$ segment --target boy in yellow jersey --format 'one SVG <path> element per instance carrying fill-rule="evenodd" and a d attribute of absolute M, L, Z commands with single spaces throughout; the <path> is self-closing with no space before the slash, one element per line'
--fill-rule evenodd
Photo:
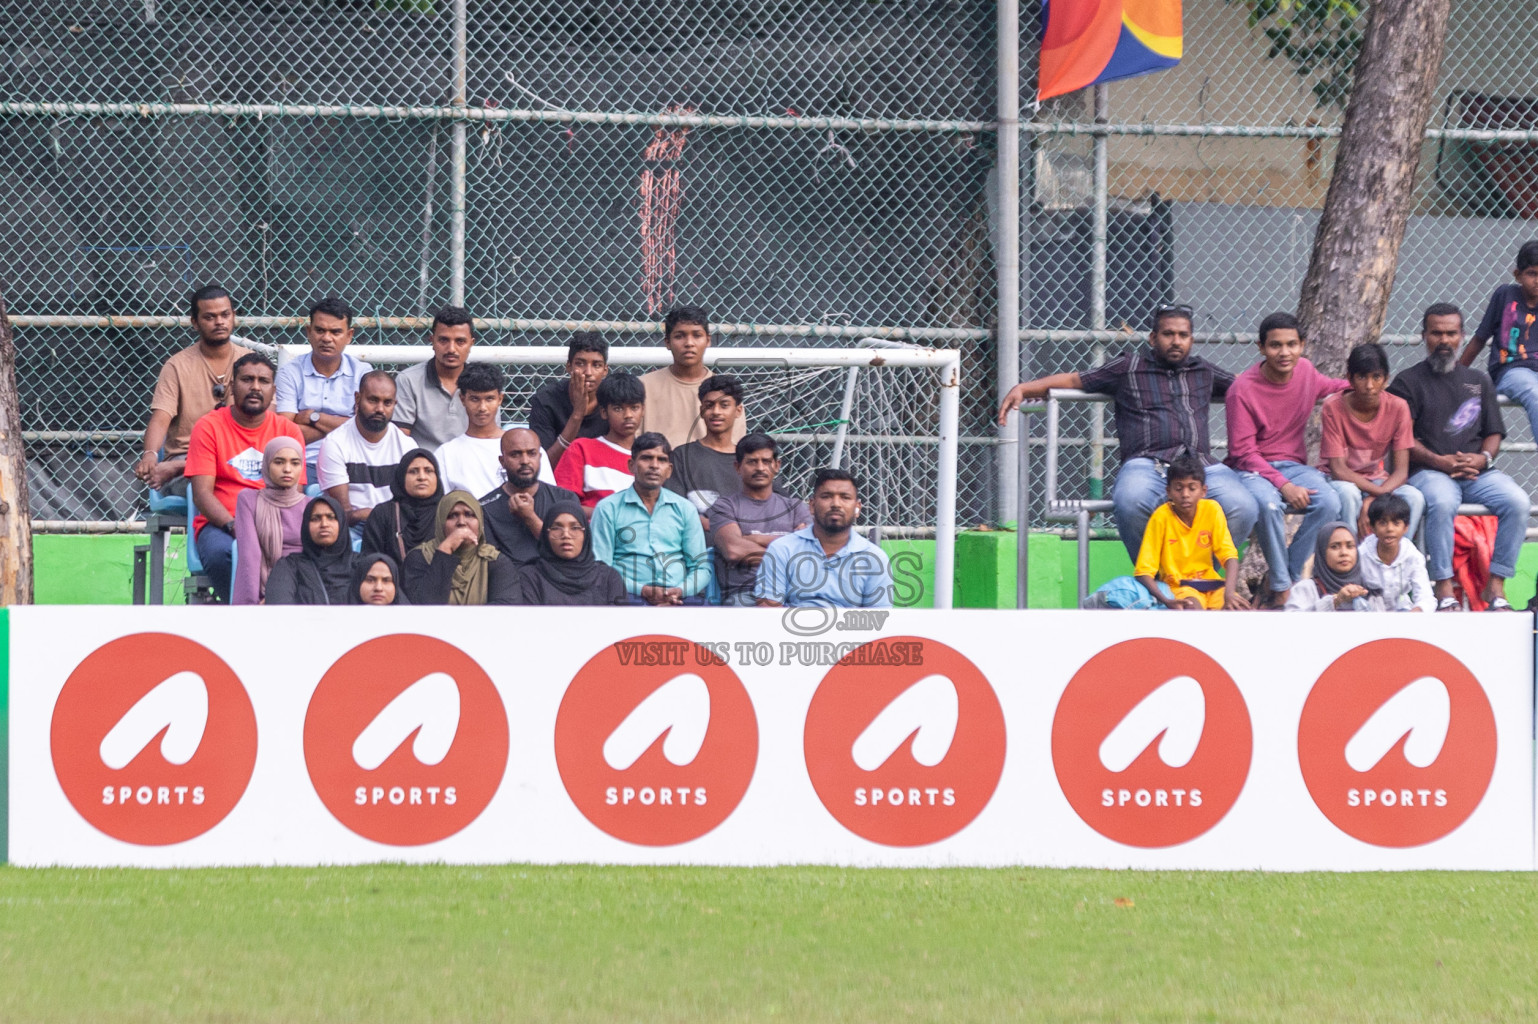
<path fill-rule="evenodd" d="M 1235 590 L 1238 556 L 1224 513 L 1216 501 L 1206 499 L 1205 472 L 1202 462 L 1191 454 L 1181 454 L 1169 464 L 1166 479 L 1167 502 L 1154 511 L 1145 530 L 1134 571 L 1135 578 L 1164 606 L 1173 610 L 1248 609 L 1250 604 Z M 1216 573 L 1215 560 L 1223 564 L 1223 576 Z"/>

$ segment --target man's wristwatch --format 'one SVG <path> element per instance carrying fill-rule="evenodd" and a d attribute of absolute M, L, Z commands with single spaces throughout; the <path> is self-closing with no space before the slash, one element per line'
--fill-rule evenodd
<path fill-rule="evenodd" d="M 1485 469 L 1488 470 L 1492 468 L 1495 464 L 1495 456 L 1491 453 L 1487 451 L 1483 451 L 1486 461 Z"/>
<path fill-rule="evenodd" d="M 317 410 L 312 410 L 309 415 L 308 420 L 309 423 L 312 427 L 318 425 L 322 414 Z"/>
<path fill-rule="evenodd" d="M 233 520 L 220 525 L 219 528 L 231 537 L 235 537 L 235 524 Z"/>

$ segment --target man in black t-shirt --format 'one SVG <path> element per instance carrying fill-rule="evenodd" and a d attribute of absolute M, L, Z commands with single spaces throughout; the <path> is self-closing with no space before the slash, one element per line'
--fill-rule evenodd
<path fill-rule="evenodd" d="M 1458 347 L 1463 339 L 1463 317 L 1457 306 L 1436 303 L 1423 314 L 1423 335 L 1429 357 L 1399 374 L 1388 390 L 1410 404 L 1415 436 L 1409 482 L 1426 497 L 1425 541 L 1428 569 L 1438 597 L 1438 611 L 1458 609 L 1453 593 L 1454 518 L 1460 502 L 1483 504 L 1498 517 L 1498 527 L 1490 564 L 1491 577 L 1482 596 L 1493 610 L 1509 609 L 1503 582 L 1514 575 L 1531 508 L 1529 497 L 1510 477 L 1493 468 L 1504 430 L 1494 384 L 1486 374 L 1458 363 Z"/>
<path fill-rule="evenodd" d="M 738 445 L 731 440 L 737 423 L 743 414 L 743 389 L 739 380 L 731 375 L 718 374 L 708 378 L 699 385 L 700 417 L 707 435 L 700 440 L 681 445 L 672 451 L 673 472 L 664 486 L 691 501 L 703 517 L 719 497 L 741 492 L 742 484 L 738 474 Z"/>
<path fill-rule="evenodd" d="M 1538 241 L 1530 241 L 1521 246 L 1516 258 L 1515 282 L 1498 287 L 1489 301 L 1483 319 L 1462 355 L 1461 362 L 1469 367 L 1487 341 L 1494 340 L 1487 366 L 1497 391 L 1522 405 L 1538 436 L 1538 329 Z"/>
<path fill-rule="evenodd" d="M 506 482 L 499 488 L 479 497 L 483 509 L 485 537 L 505 557 L 517 564 L 532 562 L 538 557 L 538 539 L 550 509 L 559 502 L 580 503 L 579 498 L 568 490 L 539 481 L 540 449 L 538 436 L 528 428 L 511 428 L 502 435 L 499 461 L 507 476 Z"/>
<path fill-rule="evenodd" d="M 577 332 L 568 346 L 567 378 L 548 381 L 539 387 L 531 398 L 528 415 L 529 426 L 538 436 L 541 447 L 545 449 L 552 465 L 557 464 L 571 443 L 581 437 L 593 438 L 603 436 L 609 427 L 597 407 L 597 387 L 608 374 L 607 345 L 596 332 Z"/>

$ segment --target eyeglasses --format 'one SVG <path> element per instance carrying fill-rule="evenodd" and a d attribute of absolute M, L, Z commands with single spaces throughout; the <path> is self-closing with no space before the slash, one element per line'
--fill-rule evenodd
<path fill-rule="evenodd" d="M 1153 314 L 1156 319 L 1166 315 L 1179 315 L 1189 319 L 1194 316 L 1194 308 L 1187 304 L 1162 304 L 1155 307 Z"/>
<path fill-rule="evenodd" d="M 216 403 L 222 403 L 226 396 L 227 392 L 227 388 L 225 384 L 221 383 L 216 383 L 212 385 L 212 396 Z"/>

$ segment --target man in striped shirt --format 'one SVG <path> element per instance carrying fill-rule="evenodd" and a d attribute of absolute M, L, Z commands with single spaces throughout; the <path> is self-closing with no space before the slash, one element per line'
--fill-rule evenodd
<path fill-rule="evenodd" d="M 598 410 L 609 426 L 604 436 L 593 438 L 579 437 L 566 449 L 555 469 L 555 479 L 558 486 L 578 495 L 590 518 L 597 503 L 612 494 L 630 487 L 634 480 L 630 467 L 631 451 L 645 411 L 645 388 L 638 378 L 629 374 L 610 374 L 599 384 L 596 397 Z"/>
<path fill-rule="evenodd" d="M 1000 423 L 1024 401 L 1043 399 L 1051 389 L 1076 389 L 1112 395 L 1121 460 L 1112 495 L 1118 532 L 1131 558 L 1136 560 L 1149 516 L 1165 499 L 1165 474 L 1170 460 L 1187 451 L 1205 463 L 1207 496 L 1222 507 L 1235 543 L 1244 544 L 1258 519 L 1258 506 L 1234 472 L 1212 456 L 1208 424 L 1210 402 L 1225 395 L 1235 376 L 1193 355 L 1192 308 L 1182 305 L 1165 305 L 1155 309 L 1149 345 L 1123 354 L 1085 372 L 1058 373 L 1016 385 L 1006 397 L 1000 412 Z"/>

